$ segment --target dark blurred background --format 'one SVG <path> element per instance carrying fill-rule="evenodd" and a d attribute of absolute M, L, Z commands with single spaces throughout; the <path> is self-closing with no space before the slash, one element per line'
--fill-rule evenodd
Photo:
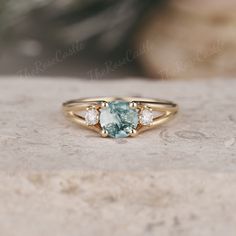
<path fill-rule="evenodd" d="M 236 7 L 236 2 L 232 0 L 225 1 L 221 0 L 171 0 L 167 1 L 155 0 L 122 0 L 118 1 L 112 0 L 0 0 L 0 75 L 37 76 L 62 76 L 97 79 L 133 76 L 158 79 L 234 77 L 236 73 L 235 59 L 236 39 L 236 17 L 235 13 Z"/>

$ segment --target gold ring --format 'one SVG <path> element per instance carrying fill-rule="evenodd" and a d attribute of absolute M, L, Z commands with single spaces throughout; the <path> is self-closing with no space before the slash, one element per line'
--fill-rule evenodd
<path fill-rule="evenodd" d="M 157 127 L 174 117 L 174 116 L 178 111 L 178 105 L 170 101 L 158 99 L 154 99 L 130 97 L 121 98 L 115 97 L 103 97 L 101 98 L 88 98 L 72 100 L 63 103 L 63 111 L 67 117 L 78 124 L 91 129 L 101 134 L 102 137 L 122 138 L 130 136 L 135 136 L 141 132 L 145 131 L 152 128 Z"/>

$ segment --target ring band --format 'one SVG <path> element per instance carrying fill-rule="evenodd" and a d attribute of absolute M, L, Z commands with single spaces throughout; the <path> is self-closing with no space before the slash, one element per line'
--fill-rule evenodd
<path fill-rule="evenodd" d="M 121 138 L 131 136 L 135 136 L 139 133 L 155 127 L 157 127 L 171 119 L 178 111 L 178 105 L 170 101 L 155 99 L 131 97 L 120 98 L 114 97 L 102 97 L 100 98 L 88 98 L 72 100 L 63 103 L 63 110 L 65 114 L 69 119 L 78 124 L 91 129 L 101 134 L 102 137 Z"/>

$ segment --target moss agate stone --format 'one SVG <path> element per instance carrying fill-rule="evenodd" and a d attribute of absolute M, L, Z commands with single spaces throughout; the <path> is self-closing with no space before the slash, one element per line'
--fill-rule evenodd
<path fill-rule="evenodd" d="M 107 131 L 109 136 L 113 138 L 121 138 L 128 137 L 133 129 L 136 129 L 139 121 L 138 114 L 137 110 L 129 107 L 129 102 L 121 101 L 116 101 L 108 103 L 108 108 L 102 108 L 100 111 L 100 124 L 102 128 L 103 129 Z"/>

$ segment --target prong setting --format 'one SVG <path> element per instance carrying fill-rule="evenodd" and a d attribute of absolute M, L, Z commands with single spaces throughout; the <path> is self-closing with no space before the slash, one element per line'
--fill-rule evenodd
<path fill-rule="evenodd" d="M 129 103 L 129 107 L 132 109 L 137 109 L 137 105 L 138 107 L 137 103 L 132 101 L 132 102 Z"/>
<path fill-rule="evenodd" d="M 132 129 L 130 133 L 130 136 L 133 137 L 137 136 L 137 130 L 136 129 Z"/>
<path fill-rule="evenodd" d="M 101 102 L 101 107 L 104 108 L 108 108 L 109 105 L 108 102 L 104 101 Z"/>
<path fill-rule="evenodd" d="M 104 129 L 102 129 L 101 132 L 101 136 L 105 138 L 106 137 L 108 137 L 108 132 Z"/>

